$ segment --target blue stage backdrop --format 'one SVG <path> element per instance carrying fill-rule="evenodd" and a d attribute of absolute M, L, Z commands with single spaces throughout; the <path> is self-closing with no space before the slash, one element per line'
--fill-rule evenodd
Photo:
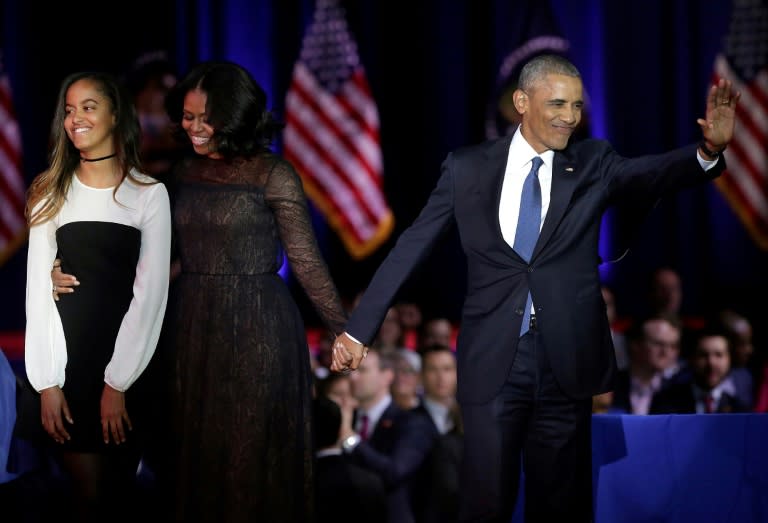
<path fill-rule="evenodd" d="M 516 48 L 537 36 L 557 37 L 548 44 L 567 43 L 563 51 L 581 69 L 588 97 L 588 133 L 611 141 L 619 152 L 628 156 L 659 152 L 699 140 L 696 118 L 702 115 L 716 55 L 724 49 L 732 5 L 726 0 L 635 0 L 624 2 L 549 0 L 468 2 L 464 0 L 404 2 L 342 0 L 379 111 L 384 168 L 384 190 L 395 217 L 395 231 L 388 243 L 363 261 L 353 261 L 317 214 L 316 228 L 335 280 L 347 299 L 363 289 L 395 238 L 416 216 L 438 178 L 440 165 L 449 150 L 487 138 L 489 106 L 498 94 L 502 66 Z M 307 0 L 269 1 L 141 0 L 113 7 L 119 14 L 107 16 L 102 3 L 86 2 L 75 11 L 60 4 L 49 5 L 43 18 L 31 2 L 0 3 L 0 48 L 11 83 L 23 140 L 24 169 L 27 183 L 46 165 L 48 127 L 59 81 L 69 72 L 94 67 L 123 73 L 144 51 L 165 50 L 181 73 L 198 60 L 216 58 L 233 60 L 245 65 L 264 86 L 279 117 L 283 113 L 284 99 L 314 2 Z M 768 254 L 759 248 L 713 183 L 662 202 L 638 232 L 627 257 L 601 267 L 604 278 L 616 290 L 619 313 L 628 316 L 640 313 L 646 298 L 645 281 L 654 267 L 667 264 L 681 271 L 684 287 L 684 313 L 700 315 L 724 306 L 736 307 L 757 323 L 766 318 L 762 298 L 768 294 Z M 464 276 L 456 238 L 449 238 L 431 257 L 429 267 L 403 293 L 425 305 L 428 313 L 444 314 L 458 321 Z M 25 246 L 0 268 L 0 330 L 23 330 Z M 601 253 L 607 261 L 622 250 L 624 216 L 612 213 L 605 222 Z M 302 301 L 309 324 L 317 320 L 312 310 Z"/>

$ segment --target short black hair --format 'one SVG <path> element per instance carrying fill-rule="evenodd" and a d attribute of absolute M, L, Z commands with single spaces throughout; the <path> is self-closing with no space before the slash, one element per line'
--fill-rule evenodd
<path fill-rule="evenodd" d="M 528 91 L 533 87 L 535 83 L 541 81 L 546 75 L 555 74 L 569 76 L 580 79 L 581 75 L 577 68 L 567 59 L 564 56 L 552 54 L 546 54 L 537 56 L 530 60 L 522 69 L 518 81 L 518 88 L 524 91 Z"/>
<path fill-rule="evenodd" d="M 692 347 L 694 352 L 698 349 L 699 344 L 704 338 L 717 337 L 721 337 L 726 340 L 726 342 L 728 347 L 729 355 L 731 352 L 732 341 L 723 325 L 715 321 L 705 323 L 705 325 L 693 333 L 693 343 Z"/>
<path fill-rule="evenodd" d="M 421 348 L 418 351 L 422 358 L 422 363 L 427 355 L 433 353 L 441 352 L 445 352 L 450 354 L 455 357 L 454 351 L 449 347 L 439 343 L 434 343 Z"/>
<path fill-rule="evenodd" d="M 650 322 L 660 320 L 665 321 L 671 325 L 682 334 L 682 325 L 679 319 L 673 315 L 665 313 L 653 313 L 642 317 L 639 321 L 633 322 L 626 332 L 627 339 L 631 341 L 639 341 L 645 339 L 645 325 Z"/>

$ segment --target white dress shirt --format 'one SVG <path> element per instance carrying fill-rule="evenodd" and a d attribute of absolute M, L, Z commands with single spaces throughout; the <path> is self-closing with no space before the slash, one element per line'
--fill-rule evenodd
<path fill-rule="evenodd" d="M 554 151 L 548 150 L 538 154 L 523 137 L 519 127 L 514 134 L 510 145 L 499 205 L 499 219 L 502 235 L 505 241 L 513 248 L 519 215 L 522 191 L 524 182 L 531 169 L 533 157 L 538 156 L 544 161 L 537 172 L 541 189 L 542 205 L 541 209 L 540 230 L 549 207 L 552 181 L 552 170 L 554 155 Z M 531 314 L 535 313 L 533 301 L 531 307 Z"/>
<path fill-rule="evenodd" d="M 656 373 L 649 382 L 644 382 L 639 380 L 633 376 L 630 379 L 630 406 L 632 414 L 641 415 L 648 415 L 654 394 L 660 390 L 662 385 L 662 374 Z"/>
<path fill-rule="evenodd" d="M 518 129 L 513 136 L 509 150 L 499 206 L 499 220 L 503 237 L 510 246 L 514 245 L 522 192 L 524 182 L 531 169 L 533 157 L 539 156 L 544 162 L 539 169 L 538 176 L 541 189 L 542 202 L 540 230 L 549 207 L 552 179 L 552 170 L 554 155 L 554 151 L 548 150 L 539 155 L 528 143 Z"/>

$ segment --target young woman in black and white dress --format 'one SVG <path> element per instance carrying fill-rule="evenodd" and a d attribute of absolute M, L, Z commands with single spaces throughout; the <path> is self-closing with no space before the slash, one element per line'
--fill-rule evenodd
<path fill-rule="evenodd" d="M 155 350 L 167 302 L 170 259 L 171 227 L 169 198 L 165 186 L 142 173 L 138 154 L 140 130 L 134 106 L 113 76 L 93 71 L 69 75 L 61 85 L 51 130 L 50 167 L 35 178 L 28 192 L 27 216 L 30 227 L 27 278 L 25 361 L 29 382 L 40 395 L 40 417 L 44 429 L 56 443 L 56 454 L 62 468 L 73 480 L 76 521 L 87 521 L 126 511 L 126 489 L 132 488 L 141 453 L 143 415 L 150 399 L 143 391 L 141 378 Z M 78 292 L 55 301 L 51 286 L 51 266 L 58 257 L 63 271 L 78 275 Z"/>

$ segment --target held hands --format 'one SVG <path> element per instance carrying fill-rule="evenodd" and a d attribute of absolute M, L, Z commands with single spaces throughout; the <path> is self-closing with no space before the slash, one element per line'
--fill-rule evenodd
<path fill-rule="evenodd" d="M 132 430 L 132 425 L 125 406 L 125 402 L 124 393 L 113 388 L 105 383 L 101 399 L 101 421 L 104 441 L 106 444 L 110 443 L 110 434 L 115 444 L 120 444 L 126 442 L 125 431 L 123 421 L 129 431 Z"/>
<path fill-rule="evenodd" d="M 347 373 L 357 369 L 361 361 L 367 355 L 368 349 L 362 344 L 355 342 L 346 332 L 337 336 L 333 344 L 331 371 L 338 372 Z"/>
<path fill-rule="evenodd" d="M 44 430 L 58 443 L 62 444 L 67 440 L 71 439 L 69 434 L 64 425 L 63 418 L 70 424 L 74 424 L 63 392 L 59 386 L 52 386 L 41 391 L 41 419 Z"/>
<path fill-rule="evenodd" d="M 71 293 L 75 291 L 74 287 L 80 285 L 80 283 L 75 276 L 63 273 L 61 267 L 61 260 L 57 258 L 54 262 L 51 272 L 53 298 L 57 301 L 59 300 L 59 294 L 64 293 Z"/>
<path fill-rule="evenodd" d="M 710 88 L 706 102 L 706 113 L 704 119 L 698 118 L 697 122 L 702 130 L 705 146 L 711 151 L 718 153 L 723 150 L 732 139 L 735 125 L 735 116 L 737 103 L 741 96 L 740 92 L 733 90 L 731 81 L 720 78 L 718 83 Z"/>

